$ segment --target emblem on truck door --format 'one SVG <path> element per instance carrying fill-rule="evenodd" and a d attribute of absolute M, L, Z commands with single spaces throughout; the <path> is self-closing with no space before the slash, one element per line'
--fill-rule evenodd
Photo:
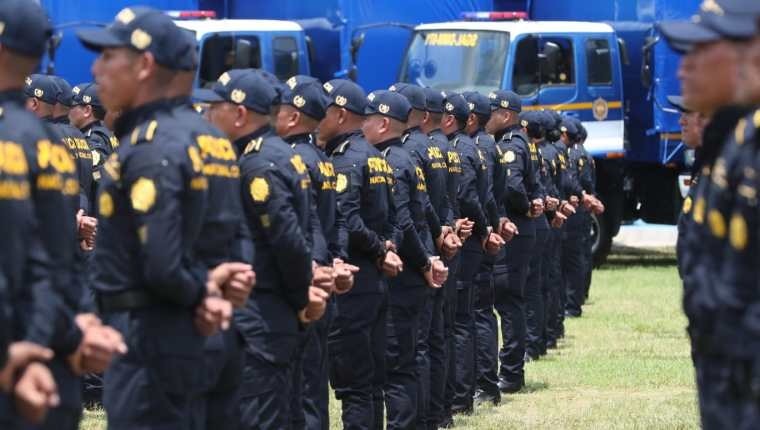
<path fill-rule="evenodd" d="M 606 119 L 608 115 L 608 105 L 607 101 L 600 97 L 595 100 L 592 105 L 592 109 L 594 118 L 599 121 L 602 121 Z"/>

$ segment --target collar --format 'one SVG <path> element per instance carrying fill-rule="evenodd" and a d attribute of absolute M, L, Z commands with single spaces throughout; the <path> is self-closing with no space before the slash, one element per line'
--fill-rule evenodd
<path fill-rule="evenodd" d="M 283 140 L 290 144 L 296 144 L 313 143 L 314 139 L 312 133 L 302 133 L 284 137 Z"/>
<path fill-rule="evenodd" d="M 181 95 L 176 97 L 167 99 L 166 101 L 169 105 L 173 107 L 188 106 L 192 106 L 192 100 L 190 96 L 185 95 Z"/>
<path fill-rule="evenodd" d="M 400 137 L 395 137 L 377 144 L 375 146 L 378 150 L 382 152 L 386 149 L 392 146 L 401 146 L 402 142 Z"/>
<path fill-rule="evenodd" d="M 158 112 L 171 110 L 171 106 L 166 99 L 161 99 L 143 105 L 123 113 L 117 120 L 114 126 L 114 133 L 118 138 L 122 138 L 140 124 L 153 117 Z"/>
<path fill-rule="evenodd" d="M 351 137 L 360 135 L 361 131 L 359 130 L 355 130 L 350 132 L 341 134 L 328 141 L 326 144 L 325 149 L 328 156 L 332 154 L 339 145 Z"/>
<path fill-rule="evenodd" d="M 102 122 L 99 120 L 95 120 L 81 128 L 80 130 L 83 134 L 87 134 L 91 129 L 97 126 L 102 126 Z"/>
<path fill-rule="evenodd" d="M 271 127 L 268 125 L 266 125 L 261 127 L 253 132 L 249 134 L 236 139 L 233 143 L 237 150 L 239 154 L 243 154 L 246 146 L 250 141 L 271 133 Z"/>

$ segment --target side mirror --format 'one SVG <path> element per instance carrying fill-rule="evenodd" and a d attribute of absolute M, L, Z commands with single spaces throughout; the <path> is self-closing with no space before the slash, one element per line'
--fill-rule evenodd
<path fill-rule="evenodd" d="M 620 38 L 617 38 L 618 45 L 620 53 L 621 63 L 626 66 L 630 65 L 630 59 L 628 51 L 627 45 L 624 39 Z"/>
<path fill-rule="evenodd" d="M 316 55 L 313 41 L 311 37 L 307 35 L 306 34 L 305 39 L 305 40 L 307 48 L 308 57 L 310 64 L 312 60 L 316 58 Z"/>
<path fill-rule="evenodd" d="M 234 68 L 247 68 L 251 67 L 252 45 L 250 41 L 245 39 L 237 39 L 235 43 L 235 47 Z"/>

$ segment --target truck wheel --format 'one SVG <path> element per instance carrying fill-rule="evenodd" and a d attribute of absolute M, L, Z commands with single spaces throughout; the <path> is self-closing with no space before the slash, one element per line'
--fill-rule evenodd
<path fill-rule="evenodd" d="M 605 216 L 600 217 L 592 213 L 591 216 L 591 229 L 592 251 L 593 261 L 594 267 L 598 267 L 604 264 L 611 250 L 613 237 L 612 238 L 611 229 Z"/>

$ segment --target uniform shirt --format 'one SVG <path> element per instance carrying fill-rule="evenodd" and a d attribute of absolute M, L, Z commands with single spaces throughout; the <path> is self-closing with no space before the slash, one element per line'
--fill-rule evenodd
<path fill-rule="evenodd" d="M 501 162 L 494 138 L 481 128 L 472 138 L 482 157 L 486 167 L 487 189 L 485 197 L 486 205 L 485 209 L 491 226 L 498 230 L 500 216 L 504 214 L 497 203 L 495 196 L 503 194 L 506 180 L 506 170 Z"/>
<path fill-rule="evenodd" d="M 51 210 L 56 203 L 66 202 L 62 190 L 52 186 L 44 187 L 51 190 L 38 190 L 34 180 L 41 169 L 36 157 L 26 156 L 38 145 L 48 148 L 52 145 L 44 127 L 38 119 L 23 109 L 24 96 L 19 92 L 0 92 L 0 151 L 3 155 L 3 161 L 0 165 L 0 217 L 3 221 L 0 232 L 4 245 L 0 251 L 0 343 L 0 366 L 4 365 L 7 355 L 7 347 L 12 340 L 24 338 L 43 345 L 50 345 L 54 332 L 60 301 L 52 283 L 52 267 L 39 230 L 41 219 L 36 215 L 43 210 Z M 58 145 L 62 158 L 56 167 L 70 170 L 74 166 L 63 146 Z M 45 173 L 51 175 L 58 173 L 50 167 L 49 159 L 43 163 Z M 34 200 L 50 198 L 40 209 L 35 207 Z M 65 220 L 66 216 L 60 212 L 56 214 Z M 65 173 L 61 173 L 60 179 L 67 177 Z M 66 237 L 66 231 L 61 236 Z"/>
<path fill-rule="evenodd" d="M 194 308 L 206 294 L 207 267 L 192 254 L 201 229 L 206 206 L 208 180 L 202 173 L 203 164 L 197 147 L 188 131 L 177 130 L 172 114 L 172 105 L 164 100 L 158 100 L 124 113 L 117 122 L 115 133 L 120 139 L 119 150 L 110 157 L 104 166 L 98 198 L 99 216 L 99 240 L 95 250 L 93 287 L 98 294 L 109 295 L 130 290 L 143 290 L 158 302 L 181 308 Z"/>
<path fill-rule="evenodd" d="M 578 198 L 581 199 L 584 191 L 579 181 L 577 174 L 577 166 L 570 164 L 568 159 L 569 149 L 563 142 L 559 141 L 553 143 L 561 169 L 562 176 L 560 184 L 561 184 L 559 191 L 563 199 L 568 200 L 572 195 Z"/>
<path fill-rule="evenodd" d="M 409 153 L 416 168 L 420 169 L 420 173 L 418 173 L 425 185 L 426 189 L 424 196 L 425 213 L 432 238 L 438 238 L 441 233 L 441 220 L 438 212 L 445 212 L 448 201 L 446 178 L 447 168 L 443 153 L 417 126 L 407 130 L 402 139 L 404 149 Z"/>
<path fill-rule="evenodd" d="M 84 136 L 91 151 L 93 182 L 96 182 L 100 180 L 102 166 L 110 155 L 114 150 L 112 143 L 114 137 L 110 131 L 103 125 L 101 121 L 94 121 L 79 130 Z"/>
<path fill-rule="evenodd" d="M 456 167 L 458 160 L 461 172 L 458 183 L 457 198 L 460 218 L 466 218 L 474 222 L 473 233 L 476 238 L 485 239 L 489 222 L 485 211 L 488 195 L 488 173 L 484 158 L 472 140 L 462 132 L 456 132 L 449 136 L 451 146 L 455 155 L 454 159 L 450 156 L 450 166 Z"/>
<path fill-rule="evenodd" d="M 677 232 L 676 253 L 679 275 L 683 279 L 685 273 L 690 272 L 693 260 L 692 255 L 686 248 L 689 241 L 687 236 L 694 231 L 693 206 L 697 188 L 701 177 L 701 172 L 694 172 L 690 181 L 690 186 L 688 194 L 684 200 L 681 213 L 679 216 L 677 224 Z M 706 172 L 706 177 L 709 177 L 709 167 L 705 166 Z"/>
<path fill-rule="evenodd" d="M 396 236 L 396 217 L 391 188 L 393 184 L 393 172 L 381 153 L 361 136 L 360 132 L 356 131 L 336 137 L 326 144 L 326 153 L 331 157 L 336 173 L 337 208 L 345 218 L 346 228 L 346 236 L 344 240 L 347 245 L 349 262 L 361 266 L 363 271 L 372 269 L 385 254 L 385 240 L 393 241 Z M 362 292 L 381 292 L 375 290 L 383 286 L 357 283 L 351 291 Z"/>
<path fill-rule="evenodd" d="M 452 148 L 446 135 L 439 129 L 435 129 L 429 133 L 430 146 L 438 149 L 442 153 L 446 168 L 446 199 L 440 207 L 437 207 L 439 219 L 443 225 L 454 226 L 454 220 L 459 218 L 459 208 L 457 200 L 457 194 L 459 181 L 461 173 L 461 164 L 458 156 Z"/>
<path fill-rule="evenodd" d="M 251 134 L 236 140 L 235 145 L 242 154 L 240 160 L 243 207 L 254 245 L 254 264 L 257 276 L 256 292 L 266 291 L 278 295 L 288 304 L 293 312 L 293 317 L 308 304 L 308 291 L 312 275 L 313 217 L 311 195 L 311 183 L 306 166 L 302 158 L 266 125 Z M 242 312 L 241 325 L 245 328 L 246 312 Z"/>
<path fill-rule="evenodd" d="M 404 147 L 401 139 L 395 138 L 375 145 L 392 169 L 394 183 L 392 189 L 393 200 L 396 212 L 396 220 L 398 227 L 398 233 L 395 240 L 397 244 L 400 257 L 409 267 L 419 282 L 420 270 L 427 265 L 429 257 L 432 253 L 432 241 L 425 211 L 426 206 L 427 192 L 424 175 L 421 168 L 416 165 L 408 151 Z M 413 279 L 399 279 L 402 283 L 407 280 L 413 283 Z"/>
<path fill-rule="evenodd" d="M 500 139 L 496 142 L 501 151 L 506 170 L 506 185 L 503 197 L 503 203 L 506 209 L 506 215 L 517 227 L 521 235 L 534 236 L 536 227 L 534 219 L 528 216 L 532 200 L 542 198 L 538 178 L 537 166 L 531 159 L 533 155 L 526 136 L 522 132 L 519 125 L 515 125 L 504 130 L 496 136 Z"/>
<path fill-rule="evenodd" d="M 561 200 L 563 199 L 561 190 L 562 186 L 564 172 L 564 168 L 559 159 L 559 154 L 554 145 L 546 140 L 539 142 L 538 148 L 540 159 L 542 162 L 541 175 L 543 186 L 547 196 Z M 553 211 L 550 212 L 546 211 L 546 219 L 553 219 L 555 212 Z"/>
<path fill-rule="evenodd" d="M 287 137 L 283 139 L 289 143 L 296 153 L 300 155 L 307 167 L 312 186 L 312 199 L 315 203 L 321 227 L 321 231 L 327 244 L 327 256 L 322 256 L 322 264 L 330 264 L 334 258 L 347 259 L 346 251 L 340 240 L 341 232 L 345 227 L 344 219 L 337 209 L 336 173 L 332 162 L 316 144 L 312 135 L 307 133 Z"/>
<path fill-rule="evenodd" d="M 84 210 L 88 214 L 93 212 L 93 206 L 94 197 L 92 183 L 92 174 L 93 168 L 92 153 L 83 134 L 69 123 L 68 118 L 64 116 L 56 118 L 43 118 L 52 125 L 54 131 L 58 137 L 68 148 L 71 156 L 75 161 L 77 165 L 77 170 L 80 192 L 80 201 L 79 208 Z"/>

